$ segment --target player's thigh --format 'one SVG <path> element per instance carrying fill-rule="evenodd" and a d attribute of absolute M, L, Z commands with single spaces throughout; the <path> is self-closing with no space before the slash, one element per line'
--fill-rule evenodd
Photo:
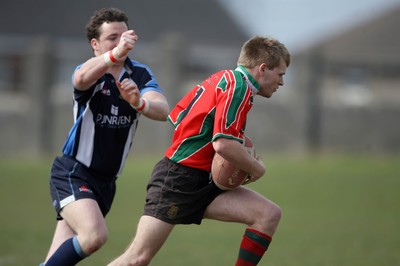
<path fill-rule="evenodd" d="M 86 234 L 90 232 L 95 231 L 101 233 L 107 234 L 107 229 L 106 225 L 105 220 L 99 207 L 96 201 L 92 199 L 86 198 L 88 199 L 81 199 L 73 202 L 64 207 L 60 213 L 63 218 L 72 230 L 77 234 Z"/>
<path fill-rule="evenodd" d="M 207 207 L 205 214 L 205 218 L 229 222 L 236 222 L 250 225 L 256 223 L 257 218 L 258 219 L 264 218 L 274 211 L 279 208 L 277 205 L 260 194 L 243 186 L 233 190 L 225 192 L 216 197 L 214 201 Z"/>
<path fill-rule="evenodd" d="M 153 257 L 158 251 L 164 243 L 168 237 L 174 227 L 174 225 L 165 222 L 161 220 L 151 216 L 143 215 L 140 220 L 137 229 L 136 235 L 133 244 L 139 251 L 146 252 L 148 256 Z"/>

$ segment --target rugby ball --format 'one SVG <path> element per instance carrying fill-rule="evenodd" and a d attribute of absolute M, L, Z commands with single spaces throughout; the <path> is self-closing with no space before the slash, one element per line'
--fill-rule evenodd
<path fill-rule="evenodd" d="M 221 156 L 217 153 L 215 153 L 212 163 L 211 170 L 212 177 L 214 182 L 216 186 L 223 190 L 231 190 L 236 188 L 243 184 L 249 177 L 248 173 L 240 169 L 230 162 L 226 160 Z M 251 156 L 256 157 L 255 148 L 251 140 L 246 136 L 243 144 Z"/>

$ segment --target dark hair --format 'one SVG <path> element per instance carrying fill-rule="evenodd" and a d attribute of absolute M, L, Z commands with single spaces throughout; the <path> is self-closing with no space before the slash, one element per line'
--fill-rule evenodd
<path fill-rule="evenodd" d="M 110 22 L 125 22 L 128 27 L 129 28 L 127 15 L 122 11 L 116 8 L 103 8 L 99 10 L 95 11 L 94 15 L 92 16 L 86 26 L 86 33 L 89 43 L 93 38 L 98 39 L 101 33 L 99 30 L 100 28 L 103 24 L 105 22 L 109 23 Z"/>

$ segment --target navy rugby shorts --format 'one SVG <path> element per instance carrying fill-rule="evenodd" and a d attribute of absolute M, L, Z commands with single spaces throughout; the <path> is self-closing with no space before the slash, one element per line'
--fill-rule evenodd
<path fill-rule="evenodd" d="M 223 190 L 219 189 L 213 182 L 209 172 L 185 166 L 172 162 L 168 158 L 164 158 L 156 164 L 154 168 L 149 182 L 147 188 L 146 204 L 144 210 L 144 215 L 151 216 L 171 224 L 201 224 L 206 208 Z"/>
<path fill-rule="evenodd" d="M 75 201 L 88 198 L 91 199 L 96 200 L 104 217 L 108 213 L 111 207 L 115 194 L 116 187 L 115 182 L 115 178 L 106 178 L 94 172 L 85 166 L 73 159 L 66 156 L 59 157 L 56 157 L 53 163 L 50 176 L 50 193 L 52 198 L 52 202 L 57 214 L 57 220 L 62 220 L 60 213 L 63 207 Z"/>

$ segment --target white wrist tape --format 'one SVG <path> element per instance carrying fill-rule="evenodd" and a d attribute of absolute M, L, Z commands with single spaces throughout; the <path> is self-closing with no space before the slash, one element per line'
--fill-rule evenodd
<path fill-rule="evenodd" d="M 110 53 L 111 52 L 107 52 L 103 54 L 103 58 L 105 63 L 109 66 L 113 66 L 115 64 L 112 60 L 111 62 Z"/>
<path fill-rule="evenodd" d="M 149 110 L 150 106 L 150 101 L 148 99 L 144 98 L 140 98 L 138 106 L 131 105 L 136 111 L 141 113 L 145 113 Z"/>
<path fill-rule="evenodd" d="M 103 58 L 105 62 L 108 66 L 113 66 L 117 61 L 117 60 L 121 58 L 118 55 L 117 51 L 117 47 L 114 48 L 114 49 L 110 51 L 103 54 Z"/>
<path fill-rule="evenodd" d="M 111 54 L 115 60 L 117 60 L 121 58 L 118 54 L 117 49 L 117 47 L 115 47 L 115 49 L 114 47 L 111 53 Z"/>

